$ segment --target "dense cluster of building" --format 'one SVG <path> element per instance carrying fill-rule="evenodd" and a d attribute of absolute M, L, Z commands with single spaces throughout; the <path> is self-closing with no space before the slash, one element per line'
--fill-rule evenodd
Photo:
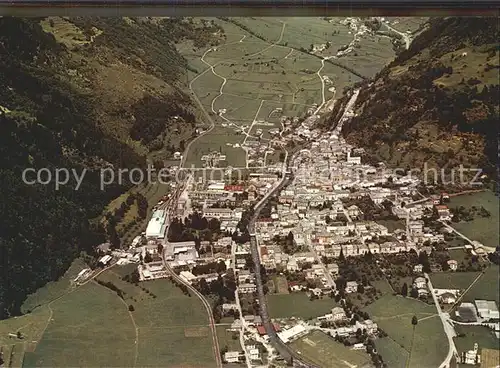
<path fill-rule="evenodd" d="M 427 248 L 426 244 L 444 241 L 444 234 L 425 226 L 424 218 L 432 214 L 437 220 L 446 221 L 451 219 L 450 209 L 442 202 L 449 197 L 446 192 L 437 197 L 423 198 L 418 192 L 419 180 L 405 173 L 398 175 L 388 170 L 384 164 L 370 165 L 362 161 L 363 151 L 348 144 L 339 134 L 343 122 L 353 114 L 348 108 L 335 131 L 326 133 L 315 127 L 318 117 L 313 113 L 301 123 L 296 119 L 282 118 L 284 131 L 293 124 L 300 125 L 284 137 L 275 132 L 269 146 L 260 145 L 258 141 L 245 140 L 245 148 L 253 163 L 265 163 L 256 158 L 261 153 L 268 154 L 271 146 L 282 147 L 291 142 L 310 142 L 310 147 L 293 154 L 290 165 L 294 175 L 290 184 L 269 202 L 264 215 L 255 222 L 255 239 L 262 266 L 269 271 L 277 271 L 287 276 L 301 274 L 306 282 L 287 281 L 290 292 L 307 291 L 312 298 L 324 295 L 340 295 L 335 281 L 339 275 L 339 257 L 360 257 L 369 254 L 394 254 L 413 250 L 417 252 Z M 212 180 L 191 176 L 171 207 L 160 204 L 153 213 L 145 232 L 133 240 L 130 250 L 107 251 L 98 262 L 105 266 L 115 258 L 119 264 L 136 262 L 140 281 L 169 277 L 167 266 L 181 269 L 179 276 L 184 283 L 197 286 L 203 280 L 209 283 L 222 277 L 216 272 L 201 274 L 193 271 L 197 266 L 215 262 L 224 262 L 227 270 L 232 269 L 236 285 L 235 302 L 221 304 L 222 313 L 236 316 L 230 330 L 239 333 L 243 351 L 224 351 L 224 362 L 262 362 L 262 346 L 272 358 L 274 353 L 259 316 L 243 311 L 241 299 L 256 300 L 257 285 L 256 276 L 253 272 L 250 239 L 236 242 L 233 235 L 241 235 L 238 227 L 246 211 L 273 189 L 280 180 L 280 165 L 272 165 L 237 180 L 232 179 L 230 169 L 226 180 Z M 336 306 L 327 314 L 317 317 L 314 322 L 298 321 L 281 329 L 279 325 L 274 326 L 279 338 L 286 344 L 306 334 L 312 329 L 320 329 L 334 336 L 351 337 L 361 330 L 369 336 L 377 335 L 378 325 L 369 318 L 352 321 L 347 317 L 351 313 L 344 307 Z M 183 219 L 195 212 L 207 221 L 217 220 L 217 235 L 208 241 L 168 241 L 168 229 L 173 218 Z M 485 324 L 499 333 L 498 325 L 499 313 L 494 301 L 477 300 L 473 303 L 462 303 L 457 311 L 457 318 L 463 321 Z M 385 208 L 392 218 L 403 224 L 402 228 L 389 230 L 388 226 L 374 220 L 365 220 L 366 204 L 370 208 Z M 442 304 L 454 304 L 462 291 L 453 289 L 434 289 L 435 295 Z M 411 286 L 421 298 L 429 294 L 428 280 L 422 276 L 414 278 Z M 227 158 L 215 152 L 202 158 L 206 166 L 214 167 Z M 358 280 L 346 280 L 342 295 L 357 292 L 361 286 Z M 358 34 L 365 32 L 366 27 L 350 23 L 350 27 Z M 449 270 L 456 271 L 458 266 L 457 260 L 447 260 Z M 88 270 L 83 270 L 74 281 L 81 282 L 88 276 Z M 416 264 L 413 270 L 416 274 L 423 274 L 423 264 Z M 321 323 L 333 323 L 334 327 L 321 327 Z"/>

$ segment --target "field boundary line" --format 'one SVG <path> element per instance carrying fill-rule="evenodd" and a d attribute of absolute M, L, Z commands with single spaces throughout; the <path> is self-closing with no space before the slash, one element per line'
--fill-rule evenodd
<path fill-rule="evenodd" d="M 250 58 L 259 55 L 275 46 L 280 43 L 283 37 L 285 28 L 286 26 L 286 22 L 281 22 L 283 23 L 282 28 L 279 39 L 275 42 L 268 46 L 262 50 L 256 53 L 247 56 Z M 271 43 L 268 41 L 263 41 L 269 43 Z"/>
<path fill-rule="evenodd" d="M 115 266 L 115 264 L 113 264 L 103 269 L 84 282 L 71 289 L 67 290 L 62 294 L 45 304 L 42 304 L 34 308 L 33 308 L 32 312 L 36 309 L 45 305 L 46 305 L 49 310 L 50 314 L 46 325 L 40 333 L 40 337 L 37 340 L 36 344 L 37 346 L 39 341 L 43 338 L 43 336 L 51 321 L 53 316 L 53 311 L 51 307 L 52 303 L 53 303 L 67 295 L 77 290 L 84 285 L 91 281 L 105 271 Z M 35 347 L 36 350 L 36 345 Z"/>
<path fill-rule="evenodd" d="M 467 293 L 479 280 L 485 273 L 484 270 L 480 272 L 480 273 L 473 281 L 469 286 L 455 302 L 450 308 L 450 310 L 456 306 L 463 298 Z"/>
<path fill-rule="evenodd" d="M 419 321 L 421 321 L 432 318 L 440 315 L 436 314 L 432 314 L 432 315 L 424 317 L 424 318 L 419 319 Z"/>
<path fill-rule="evenodd" d="M 133 367 L 135 367 L 137 363 L 139 338 L 138 327 L 133 316 L 131 311 L 128 308 L 128 307 L 127 303 L 112 290 L 105 286 L 101 285 L 94 280 L 91 280 L 94 284 L 104 288 L 110 292 L 119 299 L 123 303 L 130 318 L 134 327 L 135 333 L 135 352 L 134 363 Z"/>
<path fill-rule="evenodd" d="M 388 320 L 396 318 L 398 318 L 410 315 L 415 315 L 415 313 L 411 312 L 413 313 L 407 313 L 391 316 L 386 317 L 382 317 L 376 318 L 377 321 Z M 438 315 L 434 313 L 422 312 L 417 312 L 418 314 L 422 314 L 429 315 L 424 318 L 427 318 L 432 317 Z"/>

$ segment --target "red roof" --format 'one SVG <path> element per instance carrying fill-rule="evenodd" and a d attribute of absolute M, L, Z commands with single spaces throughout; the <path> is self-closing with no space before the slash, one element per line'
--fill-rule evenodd
<path fill-rule="evenodd" d="M 273 219 L 271 218 L 261 218 L 256 221 L 258 222 L 273 222 Z"/>
<path fill-rule="evenodd" d="M 260 249 L 261 251 L 261 255 L 268 255 L 268 252 L 267 247 L 263 246 L 262 245 Z"/>
<path fill-rule="evenodd" d="M 244 191 L 244 186 L 240 185 L 226 185 L 224 188 L 224 190 L 229 191 L 239 192 Z"/>
<path fill-rule="evenodd" d="M 265 327 L 262 325 L 258 325 L 257 327 L 256 325 L 257 330 L 260 335 L 266 335 Z M 274 331 L 279 332 L 280 330 L 280 326 L 278 324 L 274 323 L 273 324 Z"/>
<path fill-rule="evenodd" d="M 437 210 L 445 210 L 449 208 L 445 205 L 437 205 L 435 206 Z"/>

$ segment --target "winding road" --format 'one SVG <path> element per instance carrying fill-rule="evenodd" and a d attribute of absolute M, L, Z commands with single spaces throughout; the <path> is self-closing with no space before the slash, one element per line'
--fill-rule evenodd
<path fill-rule="evenodd" d="M 316 74 L 317 74 L 320 80 L 321 84 L 322 101 L 321 104 L 319 104 L 318 108 L 315 110 L 314 115 L 318 114 L 318 113 L 325 104 L 326 103 L 325 92 L 325 85 L 324 80 L 320 73 L 324 67 L 325 65 L 325 61 L 328 60 L 328 57 L 326 57 L 321 60 L 321 66 L 317 72 Z"/>
<path fill-rule="evenodd" d="M 281 22 L 283 23 L 280 35 L 277 41 L 273 43 L 265 48 L 253 54 L 247 56 L 250 57 L 251 57 L 259 55 L 277 45 L 281 42 L 283 37 L 286 24 L 285 22 Z"/>
<path fill-rule="evenodd" d="M 163 247 L 162 261 L 163 265 L 170 274 L 172 278 L 186 286 L 190 292 L 191 292 L 200 299 L 207 313 L 211 332 L 213 351 L 218 368 L 222 368 L 222 362 L 217 334 L 216 325 L 213 315 L 211 306 L 207 299 L 195 288 L 192 285 L 175 273 L 166 260 L 166 254 L 167 246 Z M 166 223 L 170 225 L 170 219 L 177 206 L 178 197 L 171 199 L 169 208 L 166 208 L 167 216 Z M 165 245 L 169 245 L 167 237 L 168 231 L 168 226 L 165 231 Z M 177 191 L 178 196 L 182 195 L 182 190 Z"/>
<path fill-rule="evenodd" d="M 387 28 L 392 31 L 400 35 L 401 35 L 405 42 L 406 49 L 409 49 L 411 42 L 412 41 L 408 34 L 399 31 L 390 26 L 389 24 L 385 23 L 384 23 Z"/>
<path fill-rule="evenodd" d="M 216 323 L 213 317 L 212 308 L 206 298 L 195 288 L 174 272 L 165 260 L 165 254 L 163 257 L 163 262 L 165 267 L 170 273 L 174 279 L 183 284 L 194 294 L 201 300 L 204 307 L 208 315 L 209 320 L 209 324 L 211 331 L 213 351 L 215 358 L 217 367 L 222 368 L 222 362 L 216 328 Z"/>

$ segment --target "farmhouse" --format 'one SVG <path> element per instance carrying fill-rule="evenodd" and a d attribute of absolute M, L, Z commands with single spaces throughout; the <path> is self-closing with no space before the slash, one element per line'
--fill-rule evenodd
<path fill-rule="evenodd" d="M 332 310 L 332 319 L 333 321 L 337 321 L 344 320 L 346 317 L 346 315 L 342 307 L 334 307 Z"/>
<path fill-rule="evenodd" d="M 376 323 L 369 319 L 367 319 L 362 322 L 356 321 L 355 327 L 358 328 L 360 328 L 361 330 L 365 329 L 368 334 L 373 334 L 377 331 L 378 327 L 378 326 Z"/>
<path fill-rule="evenodd" d="M 458 262 L 455 260 L 448 260 L 447 263 L 450 268 L 450 270 L 455 271 L 457 270 L 458 266 Z"/>
<path fill-rule="evenodd" d="M 413 283 L 415 287 L 419 289 L 424 288 L 426 287 L 427 283 L 426 279 L 423 277 L 416 277 Z"/>
<path fill-rule="evenodd" d="M 422 264 L 418 264 L 414 266 L 413 271 L 416 273 L 422 273 L 423 269 L 423 265 Z"/>
<path fill-rule="evenodd" d="M 112 260 L 112 256 L 110 255 L 106 255 L 101 258 L 100 258 L 98 262 L 103 265 L 105 266 L 106 265 Z"/>
<path fill-rule="evenodd" d="M 85 268 L 78 273 L 77 277 L 72 281 L 77 282 L 78 282 L 86 278 L 91 273 L 91 269 L 89 268 Z"/>
<path fill-rule="evenodd" d="M 453 293 L 447 292 L 439 296 L 440 301 L 445 304 L 454 304 L 456 301 L 456 297 Z"/>
<path fill-rule="evenodd" d="M 435 209 L 438 215 L 441 220 L 450 220 L 451 218 L 451 214 L 449 208 L 445 205 L 437 205 L 436 204 Z"/>
<path fill-rule="evenodd" d="M 358 283 L 355 281 L 349 281 L 346 283 L 345 292 L 347 293 L 351 293 L 356 292 L 358 287 Z"/>
<path fill-rule="evenodd" d="M 224 360 L 228 363 L 237 363 L 239 362 L 240 352 L 236 351 L 228 351 L 224 353 Z"/>

